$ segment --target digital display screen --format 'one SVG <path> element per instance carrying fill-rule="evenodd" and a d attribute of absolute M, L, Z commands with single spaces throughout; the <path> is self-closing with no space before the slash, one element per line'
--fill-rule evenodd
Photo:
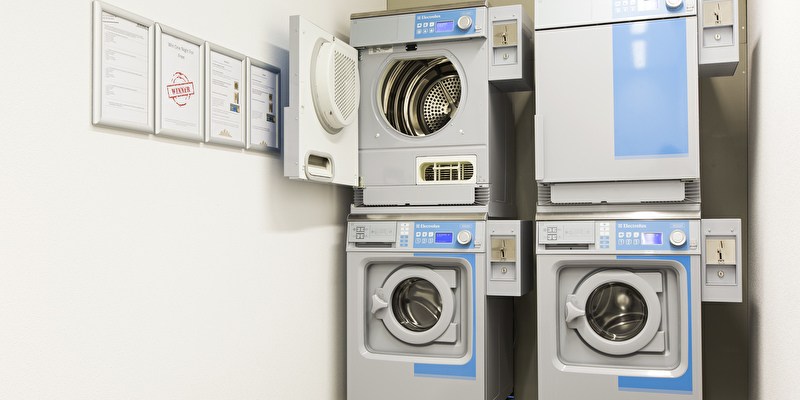
<path fill-rule="evenodd" d="M 452 32 L 454 29 L 454 21 L 443 21 L 441 22 L 437 22 L 435 26 L 435 32 L 439 33 L 442 32 Z M 437 235 L 437 241 L 438 239 L 438 233 Z"/>
<path fill-rule="evenodd" d="M 642 244 L 645 245 L 661 245 L 662 243 L 662 233 L 651 233 L 646 232 L 642 233 Z"/>
<path fill-rule="evenodd" d="M 453 239 L 453 233 L 451 232 L 436 232 L 435 235 L 435 243 L 452 243 Z"/>

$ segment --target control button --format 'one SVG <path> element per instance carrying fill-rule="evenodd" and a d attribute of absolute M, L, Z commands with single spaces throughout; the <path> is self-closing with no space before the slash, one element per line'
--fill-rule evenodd
<path fill-rule="evenodd" d="M 624 232 L 618 232 L 618 236 L 619 238 L 623 238 L 624 236 Z"/>
<path fill-rule="evenodd" d="M 417 34 L 421 34 L 422 32 L 422 30 L 421 29 L 417 29 L 416 32 Z"/>
<path fill-rule="evenodd" d="M 666 5 L 668 9 L 676 9 L 683 5 L 683 0 L 666 0 Z"/>
<path fill-rule="evenodd" d="M 458 19 L 457 24 L 458 28 L 463 31 L 465 31 L 469 29 L 472 25 L 472 19 L 470 16 L 464 15 Z"/>
<path fill-rule="evenodd" d="M 633 235 L 634 238 L 638 238 L 640 235 L 640 233 L 638 232 L 634 232 Z"/>
<path fill-rule="evenodd" d="M 356 236 L 356 239 L 364 239 L 365 237 L 366 236 L 362 233 L 358 233 Z"/>
<path fill-rule="evenodd" d="M 423 34 L 427 34 L 428 33 L 428 29 L 423 29 Z"/>
<path fill-rule="evenodd" d="M 632 237 L 632 233 L 630 232 L 626 232 L 625 235 L 626 238 L 630 238 Z"/>
<path fill-rule="evenodd" d="M 417 23 L 416 26 L 416 28 L 421 28 L 422 26 L 422 24 L 421 23 Z"/>
<path fill-rule="evenodd" d="M 470 231 L 466 230 L 461 230 L 457 235 L 457 242 L 462 245 L 466 245 L 470 243 L 472 240 L 472 235 Z"/>
<path fill-rule="evenodd" d="M 687 240 L 686 234 L 681 230 L 676 230 L 672 231 L 669 237 L 670 242 L 673 246 L 678 247 L 683 246 L 686 242 L 686 238 Z"/>
<path fill-rule="evenodd" d="M 420 238 L 416 238 L 415 241 L 416 244 L 420 244 L 421 243 L 421 239 Z"/>
<path fill-rule="evenodd" d="M 621 5 L 621 1 L 615 1 L 614 5 L 616 6 L 614 7 L 620 7 Z"/>
<path fill-rule="evenodd" d="M 615 12 L 618 13 L 622 12 L 621 11 L 621 8 L 617 7 L 616 9 L 615 7 Z"/>

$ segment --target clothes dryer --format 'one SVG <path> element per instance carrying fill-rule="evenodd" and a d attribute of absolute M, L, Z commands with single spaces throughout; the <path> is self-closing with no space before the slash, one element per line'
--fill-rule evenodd
<path fill-rule="evenodd" d="M 554 206 L 634 204 L 649 208 L 653 203 L 680 204 L 677 208 L 695 210 L 699 218 L 700 190 L 698 80 L 698 36 L 703 27 L 698 25 L 698 0 L 583 0 L 566 2 L 561 0 L 536 0 L 535 5 L 535 72 L 536 76 L 535 173 L 540 193 L 539 200 L 540 212 L 546 212 Z"/>
<path fill-rule="evenodd" d="M 531 30 L 521 6 L 487 7 L 485 2 L 470 2 L 438 7 L 356 14 L 352 15 L 349 45 L 299 16 L 291 17 L 291 72 L 290 103 L 285 115 L 285 175 L 293 178 L 338 183 L 356 187 L 355 203 L 359 206 L 403 206 L 484 205 L 493 217 L 509 217 L 514 215 L 515 128 L 506 91 L 530 89 L 532 76 L 530 43 Z"/>
<path fill-rule="evenodd" d="M 513 391 L 513 297 L 528 292 L 533 249 L 526 245 L 532 238 L 531 222 L 473 220 L 441 215 L 432 220 L 409 216 L 351 215 L 348 225 L 347 266 L 347 391 L 349 400 L 386 399 L 504 399 Z"/>
<path fill-rule="evenodd" d="M 605 220 L 601 221 L 546 221 L 537 223 L 537 241 L 538 380 L 540 399 L 577 400 L 590 398 L 600 400 L 632 400 L 663 399 L 667 395 L 679 395 L 673 398 L 702 399 L 701 306 L 700 220 Z"/>

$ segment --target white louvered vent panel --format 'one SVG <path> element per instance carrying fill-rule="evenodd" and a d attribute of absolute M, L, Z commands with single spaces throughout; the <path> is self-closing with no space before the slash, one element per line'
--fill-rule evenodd
<path fill-rule="evenodd" d="M 340 52 L 336 51 L 334 57 L 335 79 L 334 95 L 336 105 L 345 119 L 348 119 L 357 108 L 358 96 L 356 92 L 357 84 L 356 61 Z"/>

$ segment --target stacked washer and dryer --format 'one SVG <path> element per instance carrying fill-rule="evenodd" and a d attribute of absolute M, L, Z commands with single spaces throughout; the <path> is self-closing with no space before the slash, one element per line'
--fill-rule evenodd
<path fill-rule="evenodd" d="M 284 173 L 291 178 L 352 186 L 356 190 L 347 229 L 347 399 L 504 399 L 513 391 L 513 297 L 525 294 L 531 287 L 533 226 L 530 221 L 507 220 L 515 216 L 515 131 L 507 91 L 530 90 L 532 75 L 530 40 L 533 32 L 521 6 L 489 7 L 482 1 L 438 7 L 356 14 L 351 17 L 350 43 L 346 43 L 299 16 L 290 18 L 290 105 L 285 109 Z"/>
<path fill-rule="evenodd" d="M 735 1 L 685 0 L 536 0 L 535 5 L 535 71 L 536 77 L 535 170 L 538 192 L 536 232 L 537 330 L 539 400 L 702 399 L 701 301 L 741 301 L 741 220 L 701 220 L 698 75 L 732 75 L 739 57 Z"/>

